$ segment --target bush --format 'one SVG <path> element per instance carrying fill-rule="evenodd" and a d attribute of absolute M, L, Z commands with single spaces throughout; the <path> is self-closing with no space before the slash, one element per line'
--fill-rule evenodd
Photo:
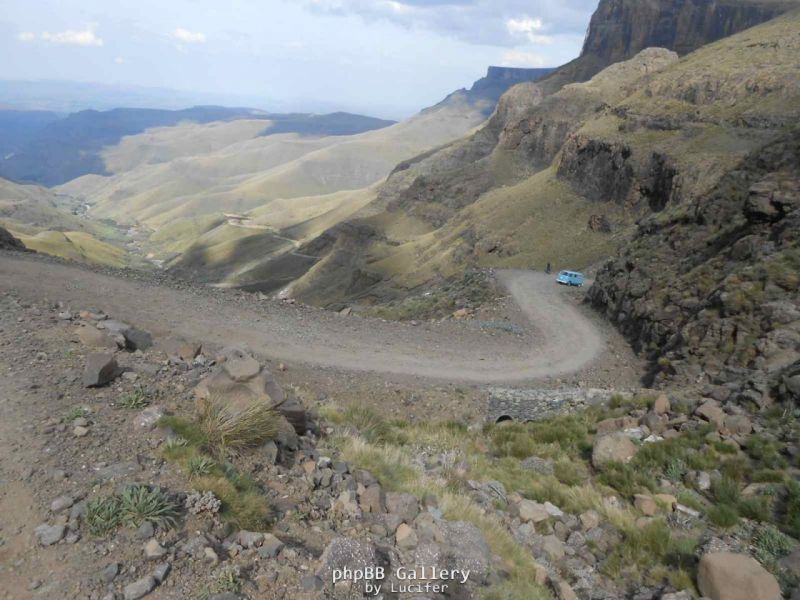
<path fill-rule="evenodd" d="M 740 501 L 738 507 L 741 514 L 745 517 L 752 520 L 760 522 L 767 522 L 771 521 L 773 517 L 772 510 L 772 499 L 764 496 L 756 496 L 751 498 L 747 498 Z"/>
<path fill-rule="evenodd" d="M 122 515 L 120 501 L 117 496 L 107 496 L 109 497 L 95 498 L 87 503 L 86 523 L 89 531 L 93 536 L 100 537 L 104 537 L 119 526 L 122 521 Z"/>
<path fill-rule="evenodd" d="M 126 488 L 119 498 L 123 524 L 137 527 L 145 522 L 150 522 L 163 527 L 169 527 L 174 526 L 179 512 L 179 506 L 171 500 L 168 494 L 159 488 L 142 485 L 134 485 Z"/>
<path fill-rule="evenodd" d="M 735 506 L 725 504 L 721 504 L 712 507 L 708 510 L 707 515 L 710 522 L 719 527 L 726 528 L 734 527 L 738 522 L 739 518 L 739 514 Z"/>
<path fill-rule="evenodd" d="M 728 477 L 723 477 L 713 480 L 711 489 L 714 499 L 720 504 L 727 504 L 731 506 L 736 506 L 739 502 L 741 496 L 739 484 L 737 481 Z"/>
<path fill-rule="evenodd" d="M 255 402 L 241 411 L 234 411 L 221 402 L 212 399 L 203 403 L 198 419 L 198 424 L 207 444 L 211 449 L 220 451 L 227 449 L 237 450 L 259 446 L 265 442 L 275 438 L 279 431 L 279 424 L 278 413 L 267 403 Z"/>
<path fill-rule="evenodd" d="M 599 475 L 598 479 L 601 483 L 614 489 L 630 500 L 635 494 L 645 492 L 653 492 L 656 488 L 656 482 L 650 475 L 635 468 L 631 464 L 609 463 L 605 467 L 603 472 Z"/>
<path fill-rule="evenodd" d="M 793 543 L 790 538 L 771 526 L 765 526 L 757 534 L 755 540 L 755 555 L 758 560 L 765 564 L 771 564 L 782 558 L 790 553 L 793 547 Z"/>
<path fill-rule="evenodd" d="M 188 460 L 187 465 L 188 473 L 190 478 L 203 477 L 211 474 L 217 467 L 217 463 L 209 457 L 201 455 L 193 456 Z"/>

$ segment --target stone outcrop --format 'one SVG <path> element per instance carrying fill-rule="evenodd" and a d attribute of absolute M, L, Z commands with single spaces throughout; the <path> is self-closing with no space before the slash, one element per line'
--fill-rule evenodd
<path fill-rule="evenodd" d="M 27 249 L 22 242 L 16 238 L 7 230 L 0 226 L 0 250 L 9 250 L 24 251 Z"/>
<path fill-rule="evenodd" d="M 780 588 L 774 576 L 767 571 L 754 559 L 746 555 L 722 552 L 704 554 L 700 562 L 698 572 L 698 587 L 702 595 L 713 600 L 779 600 L 782 596 Z"/>

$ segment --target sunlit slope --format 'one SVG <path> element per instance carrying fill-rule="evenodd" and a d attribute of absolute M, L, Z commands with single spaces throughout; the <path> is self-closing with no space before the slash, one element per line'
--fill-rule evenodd
<path fill-rule="evenodd" d="M 120 266 L 128 263 L 130 258 L 125 250 L 120 247 L 121 234 L 115 228 L 99 223 L 89 221 L 72 213 L 73 208 L 66 199 L 60 198 L 44 187 L 31 185 L 19 185 L 0 178 L 0 225 L 6 228 L 29 248 L 40 252 L 87 263 Z"/>
<path fill-rule="evenodd" d="M 176 219 L 223 212 L 243 212 L 263 206 L 273 200 L 321 196 L 368 187 L 385 177 L 398 162 L 457 138 L 480 124 L 483 118 L 481 111 L 464 101 L 455 100 L 390 127 L 352 136 L 314 138 L 288 134 L 269 135 L 236 142 L 223 148 L 202 153 L 203 148 L 213 147 L 216 143 L 197 144 L 200 154 L 180 157 L 158 164 L 141 164 L 111 177 L 86 176 L 59 187 L 59 191 L 73 195 L 93 205 L 93 214 L 98 217 L 108 217 L 122 222 L 139 221 L 155 228 Z M 183 152 L 192 143 L 185 140 L 198 135 L 206 140 L 217 132 L 222 136 L 249 135 L 253 131 L 230 130 L 241 125 L 227 124 L 232 127 L 171 128 L 145 134 L 156 137 L 158 147 L 147 161 L 160 152 L 160 156 Z M 119 146 L 107 149 L 103 155 L 117 167 L 135 164 L 136 148 L 146 144 L 146 139 L 125 139 Z M 167 140 L 173 133 L 177 138 Z"/>
<path fill-rule="evenodd" d="M 386 211 L 382 215 L 359 219 L 323 234 L 319 262 L 290 287 L 294 297 L 326 306 L 358 299 L 379 299 L 476 266 L 543 268 L 549 261 L 556 268 L 585 269 L 612 254 L 627 238 L 638 220 L 679 204 L 691 211 L 692 202 L 713 187 L 747 155 L 777 137 L 800 117 L 800 14 L 795 12 L 697 50 L 680 59 L 650 51 L 604 70 L 590 82 L 565 86 L 559 93 L 519 110 L 509 110 L 495 148 L 487 156 L 469 147 L 481 143 L 479 134 L 422 159 L 391 178 L 381 190 Z M 397 237 L 387 225 L 403 218 L 428 224 L 416 235 Z M 514 100 L 524 85 L 506 94 Z"/>

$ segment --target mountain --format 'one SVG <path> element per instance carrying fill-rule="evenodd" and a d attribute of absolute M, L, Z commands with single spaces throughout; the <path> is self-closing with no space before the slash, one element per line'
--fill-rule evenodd
<path fill-rule="evenodd" d="M 125 237 L 122 231 L 110 224 L 89 220 L 81 216 L 82 208 L 70 199 L 58 196 L 42 186 L 22 185 L 0 179 L 0 227 L 6 230 L 29 249 L 85 263 L 115 266 L 143 266 L 143 262 L 129 255 L 124 247 Z"/>
<path fill-rule="evenodd" d="M 797 111 L 791 83 L 797 80 L 791 33 L 797 22 L 794 15 L 702 47 L 681 57 L 666 50 L 644 50 L 655 42 L 666 43 L 682 52 L 762 21 L 798 2 L 625 2 L 601 1 L 579 58 L 538 81 L 515 86 L 502 97 L 494 114 L 481 129 L 440 149 L 399 164 L 377 191 L 377 199 L 353 219 L 332 228 L 297 251 L 319 258 L 288 292 L 307 302 L 336 307 L 352 302 L 384 302 L 406 297 L 422 284 L 452 277 L 475 265 L 542 268 L 549 262 L 562 267 L 585 269 L 614 252 L 636 220 L 674 200 L 669 191 L 679 185 L 688 198 L 706 191 L 744 155 L 773 138 Z M 677 18 L 682 24 L 666 38 L 653 23 L 674 24 Z M 601 69 L 608 63 L 627 56 L 628 60 Z"/>
<path fill-rule="evenodd" d="M 26 124 L 36 119 L 27 113 L 15 111 L 0 112 L 0 131 L 8 141 L 7 132 L 22 128 L 28 133 L 18 143 L 5 148 L 4 156 L 0 163 L 0 176 L 17 181 L 36 183 L 49 186 L 56 185 L 87 174 L 109 175 L 100 155 L 104 147 L 116 145 L 123 137 L 135 135 L 153 128 L 174 126 L 186 122 L 204 124 L 214 122 L 225 122 L 244 119 L 264 121 L 262 131 L 265 136 L 274 133 L 297 133 L 305 135 L 350 135 L 388 126 L 394 122 L 345 113 L 326 115 L 293 114 L 285 115 L 271 114 L 254 109 L 200 106 L 181 110 L 122 108 L 107 111 L 85 110 L 54 121 L 39 117 L 42 126 L 36 131 Z"/>

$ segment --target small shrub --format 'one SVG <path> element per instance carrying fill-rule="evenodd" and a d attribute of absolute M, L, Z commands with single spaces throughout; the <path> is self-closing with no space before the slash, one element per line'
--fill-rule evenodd
<path fill-rule="evenodd" d="M 739 503 L 740 497 L 740 490 L 739 483 L 733 479 L 726 477 L 721 477 L 713 480 L 711 489 L 714 499 L 720 504 L 727 504 L 731 506 L 735 506 Z"/>
<path fill-rule="evenodd" d="M 167 493 L 159 488 L 142 485 L 133 485 L 126 488 L 119 497 L 123 523 L 136 527 L 145 522 L 150 522 L 163 527 L 171 527 L 175 525 L 179 510 L 179 506 L 172 501 Z"/>
<path fill-rule="evenodd" d="M 785 473 L 781 471 L 769 469 L 762 469 L 755 472 L 751 475 L 751 481 L 759 483 L 782 483 L 785 479 Z"/>
<path fill-rule="evenodd" d="M 169 451 L 173 451 L 178 449 L 187 447 L 188 441 L 184 438 L 180 436 L 174 436 L 166 439 L 164 446 L 164 450 Z"/>
<path fill-rule="evenodd" d="M 767 522 L 772 520 L 772 499 L 765 496 L 754 496 L 756 497 L 747 498 L 740 501 L 738 507 L 741 515 L 749 519 L 760 522 Z"/>
<path fill-rule="evenodd" d="M 82 406 L 75 406 L 70 409 L 65 415 L 64 420 L 67 422 L 71 422 L 78 418 L 85 417 L 89 414 L 89 410 Z"/>
<path fill-rule="evenodd" d="M 585 482 L 589 475 L 586 465 L 582 462 L 565 459 L 557 461 L 554 465 L 554 474 L 560 483 L 570 486 L 575 486 Z"/>
<path fill-rule="evenodd" d="M 671 481 L 676 482 L 682 481 L 687 471 L 687 467 L 684 461 L 680 459 L 672 459 L 667 465 L 664 470 L 665 477 Z"/>
<path fill-rule="evenodd" d="M 755 540 L 755 555 L 758 560 L 765 564 L 771 564 L 789 554 L 793 548 L 793 544 L 792 540 L 772 526 L 764 526 L 757 534 Z"/>
<path fill-rule="evenodd" d="M 210 448 L 217 450 L 231 449 L 235 450 L 256 447 L 271 439 L 275 438 L 279 430 L 278 414 L 271 406 L 265 403 L 254 403 L 241 411 L 233 411 L 222 403 L 212 399 L 204 403 L 198 419 L 198 424 Z"/>
<path fill-rule="evenodd" d="M 244 581 L 241 576 L 240 568 L 234 566 L 225 566 L 217 576 L 213 586 L 215 594 L 238 594 L 243 590 Z"/>
<path fill-rule="evenodd" d="M 109 497 L 95 498 L 87 503 L 86 523 L 90 533 L 94 536 L 99 537 L 103 537 L 107 535 L 121 524 L 122 520 L 122 513 L 120 499 L 116 496 L 107 496 Z"/>
<path fill-rule="evenodd" d="M 718 504 L 720 505 L 713 506 L 708 510 L 707 515 L 710 522 L 719 527 L 726 528 L 734 527 L 738 522 L 739 518 L 739 514 L 735 506 L 724 504 Z"/>
<path fill-rule="evenodd" d="M 119 401 L 118 406 L 122 408 L 134 410 L 142 409 L 149 405 L 150 401 L 145 391 L 141 389 L 137 389 L 126 395 Z"/>
<path fill-rule="evenodd" d="M 751 457 L 760 462 L 763 467 L 770 469 L 781 469 L 786 467 L 786 461 L 781 454 L 782 444 L 763 435 L 756 434 L 751 436 L 747 443 L 747 451 Z"/>
<path fill-rule="evenodd" d="M 720 467 L 720 471 L 724 477 L 734 481 L 742 481 L 746 479 L 751 471 L 751 468 L 748 461 L 743 457 L 736 457 L 724 461 Z"/>
<path fill-rule="evenodd" d="M 635 468 L 631 464 L 611 463 L 605 467 L 603 472 L 599 475 L 598 479 L 601 483 L 614 489 L 627 498 L 632 498 L 635 494 L 645 492 L 656 490 L 656 482 L 650 475 Z"/>
<path fill-rule="evenodd" d="M 794 481 L 789 481 L 786 486 L 786 491 L 784 497 L 780 520 L 781 528 L 792 536 L 796 538 L 800 537 L 800 484 Z"/>
<path fill-rule="evenodd" d="M 705 506 L 697 494 L 687 490 L 685 490 L 678 493 L 677 498 L 678 503 L 698 511 L 704 511 Z"/>
<path fill-rule="evenodd" d="M 252 530 L 262 530 L 269 525 L 272 515 L 272 511 L 268 499 L 253 481 L 247 477 L 235 476 L 230 477 L 216 476 L 197 478 L 193 483 L 193 487 L 200 492 L 211 492 L 221 503 L 220 516 L 235 527 L 239 529 Z"/>
<path fill-rule="evenodd" d="M 209 457 L 201 455 L 190 457 L 187 463 L 187 468 L 190 479 L 209 475 L 214 471 L 217 466 L 217 463 Z"/>

